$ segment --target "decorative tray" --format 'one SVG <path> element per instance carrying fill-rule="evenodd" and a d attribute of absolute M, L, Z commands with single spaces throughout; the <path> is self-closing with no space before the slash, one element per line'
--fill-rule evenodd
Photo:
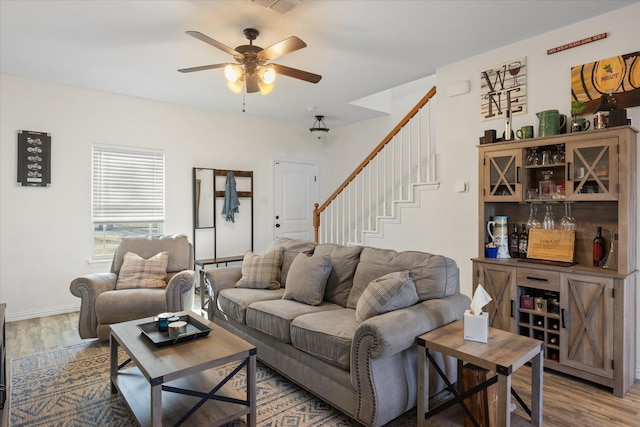
<path fill-rule="evenodd" d="M 212 329 L 189 315 L 182 315 L 178 316 L 179 320 L 187 323 L 185 332 L 174 338 L 169 337 L 169 331 L 159 331 L 157 322 L 155 321 L 150 322 L 137 325 L 144 335 L 148 337 L 157 347 L 162 347 L 207 336 Z"/>

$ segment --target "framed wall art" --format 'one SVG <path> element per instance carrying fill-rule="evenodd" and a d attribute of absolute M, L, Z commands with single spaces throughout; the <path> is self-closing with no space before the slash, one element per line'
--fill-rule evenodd
<path fill-rule="evenodd" d="M 494 66 L 482 71 L 480 76 L 481 84 L 480 96 L 481 118 L 483 121 L 501 118 L 505 118 L 506 112 L 510 106 L 511 114 L 516 115 L 525 114 L 527 102 L 526 84 L 527 76 L 526 57 L 521 57 Z"/>
<path fill-rule="evenodd" d="M 17 182 L 23 186 L 30 186 L 47 187 L 51 182 L 51 135 L 48 133 L 20 130 L 18 134 Z"/>
<path fill-rule="evenodd" d="M 586 112 L 590 113 L 597 108 L 603 95 L 607 95 L 615 100 L 617 110 L 618 109 L 640 106 L 640 51 L 630 53 L 572 67 L 571 72 L 571 101 L 583 101 L 586 105 Z"/>

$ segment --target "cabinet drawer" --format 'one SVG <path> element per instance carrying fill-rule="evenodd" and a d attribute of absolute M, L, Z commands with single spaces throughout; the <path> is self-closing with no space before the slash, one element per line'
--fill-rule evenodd
<path fill-rule="evenodd" d="M 558 291 L 560 290 L 560 272 L 526 268 L 518 268 L 516 275 L 516 282 L 518 286 L 533 287 L 545 290 Z"/>

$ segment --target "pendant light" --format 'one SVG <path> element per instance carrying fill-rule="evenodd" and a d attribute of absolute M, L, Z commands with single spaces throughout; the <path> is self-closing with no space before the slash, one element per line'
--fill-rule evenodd
<path fill-rule="evenodd" d="M 319 140 L 325 140 L 330 128 L 327 128 L 324 122 L 324 116 L 320 115 L 316 115 L 315 118 L 316 120 L 313 125 L 310 129 L 311 134 Z"/>

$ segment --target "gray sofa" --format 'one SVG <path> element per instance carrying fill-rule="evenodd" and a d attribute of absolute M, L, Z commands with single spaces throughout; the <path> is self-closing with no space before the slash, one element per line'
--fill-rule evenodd
<path fill-rule="evenodd" d="M 277 284 L 269 289 L 258 289 L 246 284 L 250 274 L 246 255 L 244 265 L 207 270 L 207 286 L 211 296 L 210 311 L 213 321 L 255 345 L 260 360 L 365 426 L 381 426 L 413 408 L 417 397 L 417 348 L 415 342 L 417 336 L 462 318 L 471 301 L 459 292 L 459 272 L 456 263 L 447 257 L 418 252 L 399 252 L 368 247 L 352 247 L 281 238 L 275 240 L 267 252 L 281 254 Z M 383 313 L 363 318 L 364 299 L 373 297 L 367 289 L 377 279 L 408 271 L 415 287 L 402 286 L 415 295 L 404 308 L 393 301 L 382 308 Z M 299 296 L 300 282 L 315 281 L 322 275 L 317 263 L 310 265 L 317 258 L 329 259 L 330 265 L 321 302 L 308 301 L 305 295 Z M 456 378 L 456 360 L 436 354 L 436 358 L 450 378 Z M 434 394 L 444 388 L 444 383 L 431 368 L 430 389 Z"/>

